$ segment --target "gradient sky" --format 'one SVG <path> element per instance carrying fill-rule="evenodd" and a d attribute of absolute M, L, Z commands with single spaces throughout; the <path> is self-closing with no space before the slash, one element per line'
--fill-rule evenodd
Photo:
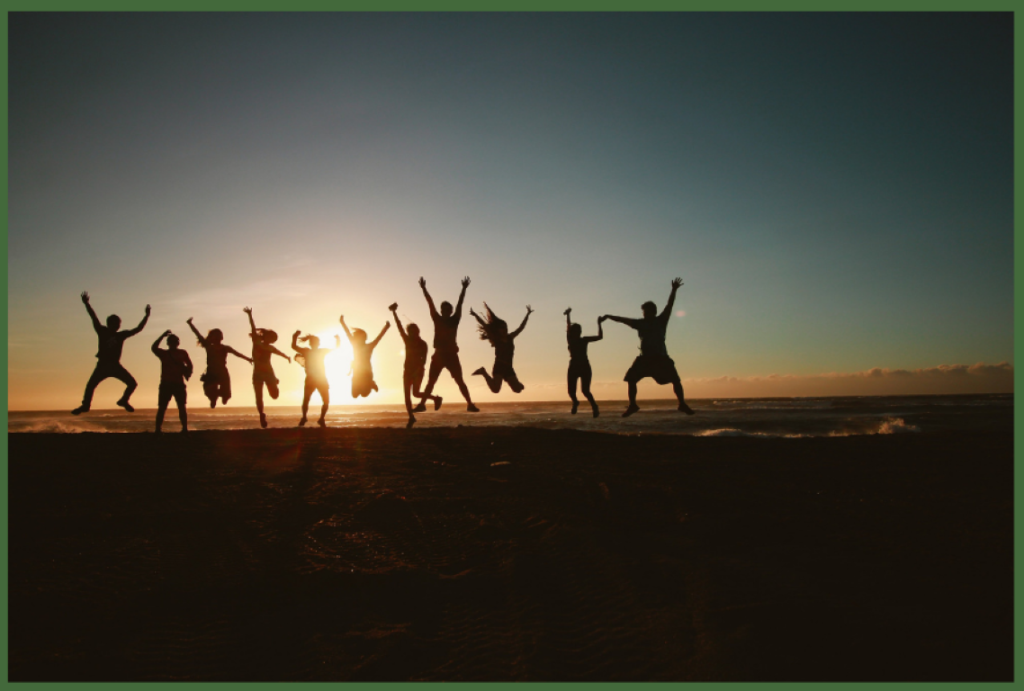
<path fill-rule="evenodd" d="M 167 327 L 179 334 L 201 372 L 205 358 L 184 323 L 224 330 L 227 343 L 248 353 L 245 305 L 253 306 L 258 324 L 278 330 L 284 349 L 293 330 L 342 334 L 337 315 L 375 335 L 397 300 L 402 318 L 433 329 L 416 281 L 423 274 L 437 302 L 456 299 L 462 275 L 472 276 L 466 307 L 486 301 L 514 327 L 530 303 L 536 311 L 515 350 L 525 400 L 565 398 L 564 308 L 591 333 L 599 313 L 637 316 L 648 298 L 663 306 L 673 276 L 684 278 L 667 344 L 691 397 L 1012 390 L 1013 177 L 1012 14 L 19 14 L 9 22 L 9 409 L 72 409 L 95 363 L 95 337 L 78 295 L 88 289 L 100 318 L 116 312 L 131 329 L 151 302 L 154 313 L 146 330 L 126 344 L 123 361 L 140 382 L 134 405 L 154 407 L 160 366 L 148 346 Z M 597 398 L 625 398 L 622 376 L 637 352 L 635 331 L 609 322 L 605 340 L 590 347 Z M 374 355 L 381 404 L 400 401 L 401 339 L 392 329 Z M 492 348 L 477 338 L 468 313 L 459 334 L 465 371 L 493 362 Z M 328 358 L 334 403 L 350 403 L 347 353 Z M 303 372 L 281 361 L 282 404 L 299 404 Z M 253 405 L 248 364 L 231 362 L 236 404 Z M 94 408 L 112 407 L 121 385 L 112 379 L 99 387 Z M 469 386 L 479 402 L 516 398 L 491 395 L 477 377 Z M 458 391 L 445 373 L 437 391 L 455 401 Z M 646 380 L 640 396 L 672 396 Z M 204 403 L 194 378 L 191 405 Z"/>

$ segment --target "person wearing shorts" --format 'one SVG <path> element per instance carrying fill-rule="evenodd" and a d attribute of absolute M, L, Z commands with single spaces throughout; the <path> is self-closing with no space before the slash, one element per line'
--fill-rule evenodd
<path fill-rule="evenodd" d="M 655 303 L 649 301 L 642 304 L 643 318 L 637 319 L 607 315 L 603 318 L 624 324 L 636 330 L 640 338 L 640 352 L 627 372 L 624 378 L 628 385 L 629 404 L 622 416 L 627 417 L 638 411 L 639 407 L 636 402 L 637 382 L 646 377 L 652 377 L 659 385 L 671 384 L 678 400 L 678 410 L 692 416 L 695 412 L 685 403 L 683 388 L 673 360 L 668 356 L 665 343 L 667 327 L 678 288 L 682 285 L 681 278 L 672 280 L 670 297 L 663 311 L 658 315 Z"/>
<path fill-rule="evenodd" d="M 438 378 L 443 370 L 447 369 L 457 384 L 461 393 L 467 402 L 467 411 L 472 412 L 480 412 L 473 403 L 463 377 L 461 365 L 458 354 L 459 350 L 456 340 L 464 299 L 470 280 L 468 276 L 462 280 L 462 288 L 456 309 L 448 301 L 442 302 L 440 314 L 436 309 L 433 301 L 426 287 L 426 281 L 421 276 L 419 283 L 429 307 L 435 331 L 434 338 L 434 353 L 431 359 L 427 386 L 414 412 L 422 412 L 426 410 L 425 401 L 430 398 Z"/>

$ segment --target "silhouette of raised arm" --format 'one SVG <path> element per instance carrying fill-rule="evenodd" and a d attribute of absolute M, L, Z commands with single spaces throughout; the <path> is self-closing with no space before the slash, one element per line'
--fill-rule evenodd
<path fill-rule="evenodd" d="M 206 346 L 206 340 L 193 324 L 193 318 L 191 317 L 186 321 L 190 328 L 196 336 L 200 344 L 204 347 Z"/>
<path fill-rule="evenodd" d="M 419 284 L 427 301 L 432 318 L 439 316 L 432 298 L 427 289 L 425 280 L 422 276 L 419 280 Z"/>
<path fill-rule="evenodd" d="M 369 344 L 371 348 L 374 348 L 380 341 L 386 333 L 390 327 L 390 322 L 386 322 L 385 325 L 379 335 Z"/>
<path fill-rule="evenodd" d="M 167 330 L 161 334 L 152 345 L 151 349 L 154 354 L 157 354 L 160 349 L 159 347 L 163 339 L 172 333 L 171 330 Z"/>
<path fill-rule="evenodd" d="M 670 316 L 678 288 L 683 284 L 681 278 L 677 277 L 671 283 L 672 286 L 669 298 L 667 303 L 659 318 L 666 319 Z"/>
<path fill-rule="evenodd" d="M 571 319 L 571 307 L 565 310 L 563 314 L 565 315 L 566 319 L 566 325 L 567 333 L 570 328 L 572 324 Z"/>
<path fill-rule="evenodd" d="M 352 342 L 352 334 L 345 322 L 343 314 L 339 318 L 339 320 L 344 329 L 350 343 Z M 339 340 L 339 345 L 340 343 L 340 337 Z"/>
<path fill-rule="evenodd" d="M 242 311 L 247 314 L 251 329 L 251 335 L 256 337 L 257 331 L 252 314 L 252 308 L 248 307 L 244 307 Z"/>
<path fill-rule="evenodd" d="M 530 315 L 533 311 L 531 305 L 526 305 L 527 312 L 520 326 L 514 331 L 510 334 L 510 338 L 514 339 L 522 332 L 526 325 Z"/>
<path fill-rule="evenodd" d="M 81 294 L 81 298 L 89 314 L 95 331 L 99 332 L 102 327 L 102 325 L 97 316 L 90 303 L 90 297 L 87 291 L 83 291 Z"/>
<path fill-rule="evenodd" d="M 335 350 L 339 348 L 341 343 L 340 338 L 339 336 L 335 334 L 334 336 L 335 342 L 335 348 L 330 350 Z"/>
<path fill-rule="evenodd" d="M 390 311 L 392 311 L 395 322 L 398 330 L 403 340 L 406 341 L 408 337 L 397 314 L 398 303 L 394 303 L 388 307 Z"/>
<path fill-rule="evenodd" d="M 145 314 L 143 318 L 136 328 L 131 330 L 128 332 L 131 337 L 137 334 L 142 331 L 149 319 L 151 312 L 151 306 L 147 304 L 145 308 Z"/>
<path fill-rule="evenodd" d="M 471 282 L 469 277 L 465 276 L 461 283 L 462 287 L 454 314 L 455 318 L 460 318 L 462 313 L 462 308 L 465 296 L 468 286 Z"/>
<path fill-rule="evenodd" d="M 599 317 L 597 321 L 598 323 L 598 332 L 597 336 L 585 337 L 583 340 L 588 343 L 598 341 L 603 339 L 603 325 L 604 317 Z"/>
<path fill-rule="evenodd" d="M 301 331 L 297 330 L 292 336 L 291 347 L 297 352 L 302 353 L 303 351 L 297 343 L 297 338 L 301 335 Z"/>
<path fill-rule="evenodd" d="M 488 324 L 481 318 L 479 314 L 475 312 L 475 310 L 471 307 L 469 310 L 469 312 L 477 321 L 481 326 L 487 327 Z"/>

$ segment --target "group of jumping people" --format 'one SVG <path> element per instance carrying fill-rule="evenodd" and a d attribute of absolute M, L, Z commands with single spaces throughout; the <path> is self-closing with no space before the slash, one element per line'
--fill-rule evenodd
<path fill-rule="evenodd" d="M 622 414 L 625 418 L 640 410 L 636 402 L 637 381 L 650 376 L 659 384 L 671 384 L 679 403 L 678 410 L 692 416 L 694 412 L 685 402 L 680 378 L 665 346 L 666 330 L 681 279 L 675 278 L 667 304 L 659 315 L 655 302 L 644 302 L 641 319 L 604 315 L 597 319 L 597 336 L 583 336 L 580 324 L 571 322 L 571 308 L 565 310 L 569 354 L 568 391 L 572 404 L 571 413 L 576 415 L 579 405 L 576 392 L 578 384 L 597 418 L 600 409 L 590 390 L 592 372 L 587 353 L 589 344 L 603 339 L 603 321 L 610 320 L 635 328 L 640 338 L 640 351 L 624 378 L 628 385 L 629 405 Z M 432 392 L 443 369 L 451 374 L 467 404 L 468 412 L 478 412 L 464 380 L 456 338 L 470 277 L 464 277 L 456 307 L 443 300 L 438 311 L 422 277 L 418 280 L 427 303 L 434 328 L 433 351 L 427 371 L 428 348 L 416 324 L 402 325 L 395 302 L 389 307 L 405 347 L 403 392 L 409 427 L 416 423 L 415 413 L 425 411 L 428 400 L 437 411 L 444 400 Z M 280 392 L 271 360 L 275 354 L 291 362 L 292 358 L 274 346 L 279 336 L 273 330 L 257 327 L 250 307 L 244 308 L 250 324 L 251 358 L 225 344 L 222 330 L 213 328 L 204 337 L 190 317 L 186 322 L 207 354 L 206 370 L 200 378 L 211 409 L 231 399 L 231 383 L 227 363 L 229 353 L 253 365 L 252 380 L 261 427 L 268 427 L 264 406 L 264 391 L 275 400 Z M 138 383 L 120 363 L 124 341 L 143 330 L 152 311 L 147 304 L 142 322 L 134 329 L 120 331 L 121 319 L 113 314 L 102 324 L 91 306 L 88 292 L 80 294 L 98 337 L 97 365 L 86 386 L 82 404 L 71 412 L 76 415 L 89 411 L 96 386 L 110 376 L 127 385 L 117 405 L 132 413 L 129 400 Z M 495 349 L 495 359 L 490 373 L 482 366 L 471 374 L 483 377 L 489 389 L 497 394 L 505 383 L 516 394 L 524 389 L 512 365 L 516 338 L 523 332 L 533 310 L 529 305 L 520 326 L 512 332 L 485 302 L 483 316 L 470 308 L 469 313 L 476 319 L 479 335 Z M 176 335 L 166 329 L 150 348 L 162 363 L 155 431 L 160 432 L 168 405 L 175 400 L 183 433 L 187 430 L 186 383 L 193 373 L 193 363 Z M 306 371 L 300 427 L 305 425 L 312 393 L 319 392 L 322 404 L 317 424 L 325 428 L 330 398 L 324 358 L 341 344 L 336 334 L 334 348 L 321 348 L 318 336 L 295 331 L 291 343 L 295 361 Z M 373 341 L 363 329 L 349 327 L 342 314 L 339 320 L 353 349 L 351 393 L 354 398 L 365 397 L 378 390 L 371 365 L 372 353 L 392 325 L 388 321 Z M 428 385 L 420 391 L 425 373 Z"/>

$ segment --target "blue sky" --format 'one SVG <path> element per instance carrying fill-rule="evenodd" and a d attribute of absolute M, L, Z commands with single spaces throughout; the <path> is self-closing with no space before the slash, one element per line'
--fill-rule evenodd
<path fill-rule="evenodd" d="M 281 332 L 339 333 L 338 314 L 371 332 L 380 330 L 395 300 L 404 319 L 430 325 L 416 281 L 423 274 L 436 299 L 455 300 L 462 275 L 473 277 L 466 306 L 487 302 L 510 323 L 518 323 L 528 302 L 537 310 L 517 346 L 516 365 L 528 399 L 565 397 L 564 307 L 590 331 L 598 314 L 638 315 L 643 300 L 664 303 L 672 276 L 684 278 L 667 343 L 691 396 L 721 395 L 708 381 L 732 376 L 742 396 L 744 379 L 1013 362 L 1012 16 L 1003 14 L 146 14 L 20 14 L 10 18 L 9 397 L 11 409 L 74 407 L 94 362 L 94 336 L 77 294 L 89 289 L 100 317 L 114 311 L 132 326 L 152 302 L 151 326 L 126 346 L 124 362 L 140 382 L 139 399 L 154 398 L 159 366 L 147 347 L 166 327 L 184 336 L 189 315 L 202 329 L 221 327 L 232 346 L 247 349 L 245 305 L 253 306 L 258 322 Z M 590 348 L 598 398 L 623 398 L 622 376 L 636 352 L 635 333 L 609 324 L 604 341 Z M 382 402 L 398 402 L 402 344 L 392 331 L 375 357 Z M 492 352 L 465 321 L 460 334 L 465 369 L 491 363 Z M 281 369 L 282 403 L 296 403 L 302 375 L 295 366 Z M 247 364 L 233 366 L 237 403 L 251 404 Z M 347 362 L 335 368 L 334 391 L 347 391 Z M 641 396 L 668 396 L 670 391 L 646 384 Z M 478 400 L 492 400 L 479 380 L 470 384 Z M 442 395 L 457 395 L 450 380 L 442 378 Z M 118 395 L 110 382 L 96 401 Z"/>

